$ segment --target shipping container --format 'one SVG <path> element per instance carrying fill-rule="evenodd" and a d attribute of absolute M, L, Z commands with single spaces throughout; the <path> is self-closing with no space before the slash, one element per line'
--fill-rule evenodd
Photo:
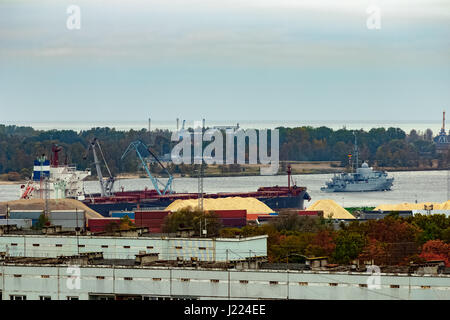
<path fill-rule="evenodd" d="M 116 222 L 117 224 L 121 223 L 119 218 L 94 218 L 92 219 L 88 219 L 88 222 L 87 222 L 89 230 L 92 232 L 102 232 L 106 229 L 104 228 L 111 223 Z"/>
<path fill-rule="evenodd" d="M 211 211 L 218 215 L 221 218 L 246 218 L 247 212 L 247 210 L 213 210 L 215 211 Z"/>
<path fill-rule="evenodd" d="M 246 220 L 244 221 L 234 222 L 230 222 L 222 223 L 223 227 L 228 228 L 233 227 L 240 228 L 246 226 L 247 222 Z"/>
<path fill-rule="evenodd" d="M 228 219 L 220 219 L 221 222 L 222 220 L 222 224 L 245 224 L 247 223 L 247 219 L 243 218 L 230 218 Z"/>
<path fill-rule="evenodd" d="M 143 227 L 160 227 L 165 223 L 162 221 L 160 222 L 143 222 L 145 223 L 139 222 L 135 222 L 136 226 Z"/>
<path fill-rule="evenodd" d="M 146 222 L 144 221 L 154 222 L 163 221 L 165 220 L 167 216 L 166 217 L 158 218 L 149 218 L 135 217 L 136 222 L 137 221 L 141 221 Z"/>
<path fill-rule="evenodd" d="M 100 226 L 105 225 L 112 222 L 120 222 L 120 218 L 109 218 L 105 217 L 107 218 L 92 218 L 88 219 L 88 226 Z"/>
<path fill-rule="evenodd" d="M 246 216 L 247 221 L 250 220 L 257 220 L 259 216 L 265 216 L 270 217 L 270 215 L 269 214 L 259 213 L 254 213 L 252 214 L 247 214 L 247 218 Z"/>
<path fill-rule="evenodd" d="M 155 218 L 163 218 L 169 214 L 170 214 L 170 211 L 144 211 L 136 210 L 135 213 L 135 219 Z"/>
<path fill-rule="evenodd" d="M 15 225 L 19 228 L 27 229 L 31 229 L 32 227 L 32 219 L 1 219 L 0 221 L 0 225 Z"/>
<path fill-rule="evenodd" d="M 45 212 L 42 210 L 11 210 L 9 214 L 9 218 L 14 219 L 39 219 L 39 217 Z"/>
<path fill-rule="evenodd" d="M 144 218 L 136 217 L 135 219 L 136 221 L 147 222 L 158 222 L 163 221 L 166 219 L 164 218 L 152 218 L 154 219 L 148 218 Z"/>
<path fill-rule="evenodd" d="M 132 211 L 117 211 L 115 212 L 110 212 L 110 216 L 113 217 L 118 218 L 122 218 L 126 216 L 131 219 L 135 219 L 135 213 Z"/>
<path fill-rule="evenodd" d="M 304 210 L 300 210 L 296 213 L 298 213 L 298 215 L 303 216 L 317 216 L 323 214 L 323 211 L 312 211 Z"/>
<path fill-rule="evenodd" d="M 246 224 L 240 224 L 238 225 L 223 225 L 223 228 L 236 228 L 240 229 L 246 226 Z"/>
<path fill-rule="evenodd" d="M 84 229 L 86 224 L 85 217 L 85 212 L 81 210 L 52 210 L 50 213 L 50 221 L 52 225 L 61 226 L 63 230 L 73 230 L 78 227 L 79 228 Z"/>
<path fill-rule="evenodd" d="M 164 219 L 155 219 L 149 220 L 151 219 L 135 219 L 136 223 L 138 223 L 143 224 L 141 223 L 150 224 L 160 224 L 164 222 L 166 220 Z"/>

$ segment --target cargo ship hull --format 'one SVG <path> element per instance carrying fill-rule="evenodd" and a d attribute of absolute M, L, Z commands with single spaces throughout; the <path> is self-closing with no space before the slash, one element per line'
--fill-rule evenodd
<path fill-rule="evenodd" d="M 148 208 L 163 209 L 170 205 L 173 201 L 180 199 L 184 200 L 191 199 L 198 199 L 198 193 L 177 193 L 165 195 L 159 195 L 155 190 L 146 190 L 142 191 L 117 192 L 111 197 L 100 197 L 98 194 L 87 196 L 83 202 L 90 208 L 104 216 L 109 216 L 111 211 L 131 211 L 137 208 Z M 253 197 L 263 202 L 275 211 L 279 209 L 289 208 L 304 209 L 304 200 L 311 200 L 304 187 L 293 187 L 269 187 L 259 188 L 257 192 L 235 193 L 228 193 L 206 194 L 202 197 L 208 198 L 245 197 Z"/>

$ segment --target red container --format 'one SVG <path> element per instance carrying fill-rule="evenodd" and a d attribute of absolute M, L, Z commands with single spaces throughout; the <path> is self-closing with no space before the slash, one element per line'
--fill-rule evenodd
<path fill-rule="evenodd" d="M 135 219 L 135 224 L 140 225 L 159 225 L 164 223 L 164 219 L 155 219 L 151 220 L 147 219 Z"/>
<path fill-rule="evenodd" d="M 162 219 L 155 219 L 151 220 L 147 219 L 135 219 L 135 222 L 138 223 L 142 224 L 143 223 L 161 223 L 165 221 Z"/>
<path fill-rule="evenodd" d="M 170 211 L 136 211 L 135 214 L 135 224 L 138 226 L 154 228 L 156 227 L 159 228 L 163 225 L 164 222 L 166 217 L 170 214 Z"/>
<path fill-rule="evenodd" d="M 87 220 L 89 221 L 87 222 L 88 226 L 104 226 L 112 222 L 120 222 L 120 218 L 92 218 Z"/>
<path fill-rule="evenodd" d="M 146 221 L 162 221 L 166 218 L 164 217 L 156 217 L 152 218 L 144 217 L 139 217 L 135 218 L 135 220 Z"/>
<path fill-rule="evenodd" d="M 215 210 L 211 212 L 213 212 L 217 214 L 220 218 L 246 218 L 247 212 L 247 210 Z"/>
<path fill-rule="evenodd" d="M 225 219 L 227 220 L 222 220 L 222 225 L 225 227 L 242 227 L 246 225 L 247 220 L 245 219 Z"/>
<path fill-rule="evenodd" d="M 144 224 L 146 225 L 140 225 L 143 227 L 156 228 L 160 228 L 164 225 L 162 224 Z"/>
<path fill-rule="evenodd" d="M 106 226 L 113 222 L 120 223 L 120 218 L 90 218 L 92 219 L 88 219 L 87 226 L 88 224 L 88 229 L 92 232 L 102 232 L 104 231 Z"/>
<path fill-rule="evenodd" d="M 136 220 L 135 218 L 135 224 L 139 226 L 144 226 L 159 227 L 163 224 L 165 220 L 160 218 L 158 219 L 141 219 L 137 218 Z"/>
<path fill-rule="evenodd" d="M 136 209 L 135 214 L 135 218 L 136 220 L 140 219 L 151 218 L 163 218 L 169 214 L 170 214 L 170 211 L 137 211 Z"/>
<path fill-rule="evenodd" d="M 230 218 L 228 219 L 221 219 L 222 222 L 227 223 L 239 222 L 246 221 L 246 218 Z"/>
<path fill-rule="evenodd" d="M 313 211 L 301 210 L 297 212 L 299 214 L 297 215 L 304 216 L 317 216 L 321 214 L 323 212 L 321 211 Z"/>

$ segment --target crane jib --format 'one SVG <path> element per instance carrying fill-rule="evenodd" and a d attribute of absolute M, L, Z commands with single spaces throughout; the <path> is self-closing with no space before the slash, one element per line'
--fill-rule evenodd
<path fill-rule="evenodd" d="M 172 184 L 173 178 L 171 175 L 158 158 L 150 149 L 150 148 L 141 141 L 137 140 L 130 143 L 130 144 L 125 151 L 121 158 L 122 161 L 133 148 L 140 159 L 142 165 L 151 181 L 155 189 L 160 196 L 167 193 L 172 193 Z M 162 167 L 164 171 L 169 177 L 167 183 L 165 184 L 156 178 L 151 174 L 150 170 L 139 149 L 140 146 L 143 146 L 156 161 Z M 159 183 L 164 187 L 162 193 L 159 187 Z"/>

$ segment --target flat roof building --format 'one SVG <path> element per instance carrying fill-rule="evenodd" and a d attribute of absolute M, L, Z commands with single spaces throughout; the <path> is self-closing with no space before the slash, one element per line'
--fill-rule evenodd
<path fill-rule="evenodd" d="M 0 238 L 0 252 L 4 252 L 11 256 L 38 257 L 53 257 L 75 255 L 87 252 L 102 252 L 106 259 L 135 259 L 136 254 L 147 253 L 158 253 L 161 260 L 176 260 L 180 258 L 188 261 L 193 257 L 201 261 L 226 261 L 244 259 L 251 257 L 267 257 L 267 235 L 243 238 L 188 238 L 166 237 L 129 237 L 66 235 L 51 234 L 47 235 L 20 234 L 3 234 Z"/>
<path fill-rule="evenodd" d="M 430 299 L 446 300 L 450 299 L 450 275 L 419 275 L 380 273 L 376 288 L 372 288 L 371 273 L 357 272 L 306 271 L 294 270 L 243 270 L 224 268 L 150 266 L 115 264 L 74 265 L 65 261 L 58 263 L 40 263 L 36 260 L 19 262 L 2 262 L 0 278 L 0 298 L 6 300 L 94 300 L 113 299 L 117 300 L 130 299 L 147 300 L 170 299 L 258 299 L 359 300 L 379 299 L 400 300 Z"/>

